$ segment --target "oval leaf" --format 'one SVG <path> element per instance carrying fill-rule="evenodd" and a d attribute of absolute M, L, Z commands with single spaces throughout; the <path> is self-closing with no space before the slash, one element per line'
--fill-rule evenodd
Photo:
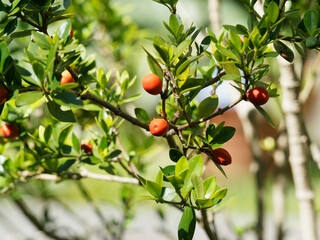
<path fill-rule="evenodd" d="M 218 105 L 218 98 L 215 94 L 214 96 L 209 97 L 203 100 L 199 105 L 198 110 L 198 114 L 197 118 L 200 119 L 205 117 L 213 113 L 216 109 Z"/>
<path fill-rule="evenodd" d="M 43 94 L 42 92 L 34 91 L 30 92 L 27 92 L 19 94 L 16 99 L 15 103 L 17 107 L 26 106 L 24 105 L 29 105 L 37 101 L 41 98 L 42 98 Z"/>

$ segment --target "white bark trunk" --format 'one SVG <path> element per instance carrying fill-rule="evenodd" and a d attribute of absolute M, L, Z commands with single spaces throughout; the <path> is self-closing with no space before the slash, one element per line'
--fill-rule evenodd
<path fill-rule="evenodd" d="M 208 6 L 209 16 L 211 28 L 215 34 L 219 34 L 220 28 L 221 28 L 220 11 L 220 0 L 208 0 Z"/>
<path fill-rule="evenodd" d="M 303 132 L 300 102 L 299 103 L 298 96 L 300 88 L 300 83 L 295 74 L 293 65 L 280 58 L 279 57 L 280 71 L 281 76 L 280 79 L 283 95 L 283 99 L 282 106 L 287 127 L 289 150 L 289 161 L 291 166 L 297 199 L 298 200 L 300 215 L 300 223 L 303 240 L 316 240 L 316 227 L 315 212 L 313 203 L 314 193 L 312 189 L 308 166 L 308 160 L 306 152 L 305 153 L 304 142 L 305 136 L 303 136 Z"/>

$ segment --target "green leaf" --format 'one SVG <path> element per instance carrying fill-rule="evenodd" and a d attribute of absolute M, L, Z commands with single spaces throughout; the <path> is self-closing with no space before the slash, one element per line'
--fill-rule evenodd
<path fill-rule="evenodd" d="M 220 131 L 210 142 L 211 143 L 215 143 L 222 144 L 228 141 L 234 136 L 236 129 L 234 127 L 226 126 L 227 127 L 223 127 Z"/>
<path fill-rule="evenodd" d="M 219 79 L 224 80 L 237 80 L 241 79 L 242 76 L 239 74 L 228 74 L 224 75 Z"/>
<path fill-rule="evenodd" d="M 216 109 L 218 105 L 218 98 L 216 94 L 205 99 L 199 104 L 198 111 L 197 119 L 200 119 L 208 116 L 213 113 Z"/>
<path fill-rule="evenodd" d="M 57 31 L 57 33 L 60 39 L 64 39 L 64 40 L 68 38 L 70 35 L 71 28 L 71 24 L 70 21 L 66 21 L 64 22 L 63 22 L 60 26 Z"/>
<path fill-rule="evenodd" d="M 45 78 L 45 71 L 43 66 L 40 62 L 36 61 L 35 61 L 33 62 L 32 63 L 32 67 L 34 71 L 34 72 L 39 80 L 39 81 L 43 83 Z"/>
<path fill-rule="evenodd" d="M 99 158 L 93 156 L 89 156 L 89 157 L 84 158 L 80 161 L 82 162 L 90 165 L 96 165 L 102 162 L 101 161 Z"/>
<path fill-rule="evenodd" d="M 45 49 L 49 50 L 51 47 L 51 41 L 50 37 L 49 37 L 46 35 L 42 33 L 35 31 L 33 31 L 32 34 L 32 41 L 34 42 L 43 49 Z"/>
<path fill-rule="evenodd" d="M 208 178 L 203 181 L 204 189 L 204 198 L 206 199 L 210 199 L 213 195 L 215 191 L 217 186 L 216 181 L 216 177 L 214 176 Z"/>
<path fill-rule="evenodd" d="M 53 117 L 60 121 L 65 122 L 76 122 L 75 116 L 71 110 L 64 111 L 60 108 L 62 107 L 55 102 L 50 100 L 47 102 L 47 106 L 50 113 Z"/>
<path fill-rule="evenodd" d="M 196 201 L 200 207 L 202 209 L 209 208 L 215 205 L 215 202 L 211 199 L 198 199 L 200 198 L 196 199 Z"/>
<path fill-rule="evenodd" d="M 80 152 L 80 142 L 77 136 L 73 133 L 72 136 L 72 140 L 73 148 L 74 148 L 76 152 Z"/>
<path fill-rule="evenodd" d="M 69 169 L 76 161 L 75 159 L 62 159 L 63 161 L 62 165 L 61 163 L 58 169 L 58 173 L 60 173 Z"/>
<path fill-rule="evenodd" d="M 175 198 L 177 197 L 177 193 L 176 193 L 175 189 L 164 187 L 162 189 L 162 193 L 161 198 L 166 201 L 171 201 Z"/>
<path fill-rule="evenodd" d="M 269 20 L 272 24 L 276 22 L 278 18 L 279 14 L 279 6 L 273 1 L 269 3 L 267 10 L 267 15 Z"/>
<path fill-rule="evenodd" d="M 162 188 L 163 182 L 163 172 L 160 170 L 157 175 L 156 178 L 156 183 L 160 185 Z"/>
<path fill-rule="evenodd" d="M 159 76 L 161 80 L 163 77 L 163 72 L 161 68 L 159 63 L 152 57 L 149 54 L 147 57 L 147 61 L 150 69 L 152 73 L 153 73 Z"/>
<path fill-rule="evenodd" d="M 292 50 L 286 45 L 280 41 L 276 41 L 278 42 L 274 42 L 273 45 L 275 49 L 280 55 L 282 57 L 289 62 L 292 62 L 294 59 L 294 54 Z"/>
<path fill-rule="evenodd" d="M 226 196 L 227 192 L 228 189 L 226 188 L 222 188 L 224 189 L 221 189 L 215 192 L 213 196 L 212 195 L 212 199 L 216 200 L 220 200 L 224 198 Z"/>
<path fill-rule="evenodd" d="M 179 27 L 179 23 L 176 16 L 177 15 L 171 14 L 169 20 L 169 25 L 175 36 L 176 37 L 178 36 L 176 35 L 178 31 Z"/>
<path fill-rule="evenodd" d="M 5 41 L 1 41 L 0 44 L 0 72 L 1 74 L 3 72 L 3 68 L 6 60 L 10 55 L 10 53 L 7 45 Z"/>
<path fill-rule="evenodd" d="M 178 236 L 179 240 L 192 240 L 194 235 L 196 224 L 196 217 L 194 209 L 187 207 L 185 207 L 184 211 L 181 218 L 178 228 Z"/>
<path fill-rule="evenodd" d="M 29 105 L 37 101 L 43 97 L 43 93 L 38 91 L 33 91 L 31 92 L 27 92 L 19 94 L 16 99 L 15 104 L 17 107 L 26 106 L 24 105 Z"/>
<path fill-rule="evenodd" d="M 49 141 L 51 137 L 53 130 L 53 129 L 52 125 L 48 125 L 45 130 L 44 133 L 44 139 L 46 143 L 49 143 Z"/>
<path fill-rule="evenodd" d="M 63 146 L 66 139 L 69 135 L 72 130 L 73 126 L 71 123 L 70 125 L 68 125 L 61 130 L 59 135 L 58 142 L 60 149 Z"/>
<path fill-rule="evenodd" d="M 181 189 L 184 185 L 184 179 L 180 176 L 172 175 L 174 176 L 166 176 L 166 177 L 168 180 L 172 185 L 172 187 L 173 185 L 175 189 Z"/>
<path fill-rule="evenodd" d="M 189 160 L 189 168 L 191 172 L 191 174 L 196 174 L 194 175 L 200 176 L 202 175 L 203 167 L 203 159 L 201 154 L 195 156 L 190 159 Z"/>
<path fill-rule="evenodd" d="M 149 123 L 150 121 L 149 115 L 148 115 L 147 111 L 142 108 L 135 108 L 134 113 L 135 111 L 135 117 L 136 115 L 137 119 L 143 123 Z"/>
<path fill-rule="evenodd" d="M 62 106 L 67 106 L 73 108 L 82 108 L 83 106 L 82 100 L 76 95 L 74 93 L 68 92 L 55 92 L 52 96 L 53 100 L 58 104 Z"/>
<path fill-rule="evenodd" d="M 178 161 L 182 156 L 183 158 L 183 155 L 179 150 L 172 148 L 169 150 L 169 155 L 170 159 L 174 162 L 178 162 Z"/>
<path fill-rule="evenodd" d="M 203 53 L 206 49 L 207 51 L 207 49 L 210 45 L 211 41 L 211 37 L 209 36 L 207 36 L 201 41 L 200 46 L 200 53 Z"/>
<path fill-rule="evenodd" d="M 223 55 L 234 60 L 238 61 L 241 59 L 237 59 L 239 58 L 230 50 L 221 46 L 217 45 L 216 46 L 217 50 Z"/>
<path fill-rule="evenodd" d="M 308 10 L 304 15 L 303 19 L 304 25 L 307 30 L 310 36 L 311 35 L 312 35 L 315 30 L 318 27 L 319 15 L 318 11 L 314 10 Z"/>
<path fill-rule="evenodd" d="M 175 175 L 179 175 L 182 172 L 186 170 L 189 170 L 189 164 L 187 158 L 184 156 L 180 158 L 176 165 L 175 170 Z"/>
<path fill-rule="evenodd" d="M 275 126 L 271 118 L 263 108 L 257 105 L 254 105 L 255 107 L 260 113 L 267 121 L 271 127 L 275 128 Z"/>
<path fill-rule="evenodd" d="M 150 194 L 154 196 L 154 197 L 161 198 L 162 190 L 162 188 L 158 183 L 147 180 L 146 183 L 146 189 Z"/>
<path fill-rule="evenodd" d="M 170 61 L 173 62 L 179 58 L 189 46 L 191 43 L 191 39 L 187 39 L 189 40 L 186 40 L 180 43 L 177 47 L 174 52 L 174 56 L 172 60 Z"/>
<path fill-rule="evenodd" d="M 201 179 L 200 176 L 199 176 L 195 174 L 194 173 L 191 177 L 191 181 L 194 187 L 195 193 L 195 199 L 199 198 L 203 198 L 204 196 L 204 187 Z"/>
<path fill-rule="evenodd" d="M 235 31 L 230 30 L 230 36 L 232 44 L 235 46 L 239 53 L 241 51 L 242 47 L 242 43 L 240 38 L 239 35 L 234 32 Z"/>

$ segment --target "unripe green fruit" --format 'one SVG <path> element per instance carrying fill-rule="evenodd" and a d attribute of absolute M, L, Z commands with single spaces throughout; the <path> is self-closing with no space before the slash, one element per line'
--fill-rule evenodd
<path fill-rule="evenodd" d="M 312 36 L 311 36 L 307 38 L 306 41 L 306 47 L 310 49 L 316 48 L 318 44 L 318 39 L 316 37 Z"/>
<path fill-rule="evenodd" d="M 7 13 L 3 11 L 0 11 L 0 24 L 2 24 L 6 22 L 8 18 Z"/>

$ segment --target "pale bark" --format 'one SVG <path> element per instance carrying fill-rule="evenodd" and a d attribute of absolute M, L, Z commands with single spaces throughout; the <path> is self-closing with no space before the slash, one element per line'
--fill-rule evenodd
<path fill-rule="evenodd" d="M 210 24 L 211 28 L 215 34 L 218 34 L 220 30 L 221 26 L 220 11 L 220 0 L 208 0 L 208 7 Z"/>
<path fill-rule="evenodd" d="M 280 127 L 279 125 L 278 135 L 276 139 L 276 148 L 273 154 L 274 162 L 276 167 L 275 172 L 274 181 L 272 189 L 273 209 L 273 216 L 275 224 L 276 235 L 275 240 L 282 240 L 284 236 L 285 209 L 287 182 L 288 175 L 286 171 L 288 167 L 288 146 L 286 128 L 284 122 L 281 122 Z"/>
<path fill-rule="evenodd" d="M 304 146 L 305 138 L 303 128 L 301 110 L 301 105 L 298 99 L 300 87 L 300 83 L 295 73 L 293 65 L 279 58 L 280 70 L 281 77 L 280 78 L 280 82 L 282 89 L 282 93 L 283 97 L 282 106 L 287 127 L 289 150 L 289 160 L 292 171 L 296 194 L 296 197 L 298 201 L 300 214 L 300 226 L 303 240 L 316 240 L 316 225 L 314 203 L 313 204 L 314 194 L 313 189 L 312 189 L 308 166 L 308 158 Z"/>

